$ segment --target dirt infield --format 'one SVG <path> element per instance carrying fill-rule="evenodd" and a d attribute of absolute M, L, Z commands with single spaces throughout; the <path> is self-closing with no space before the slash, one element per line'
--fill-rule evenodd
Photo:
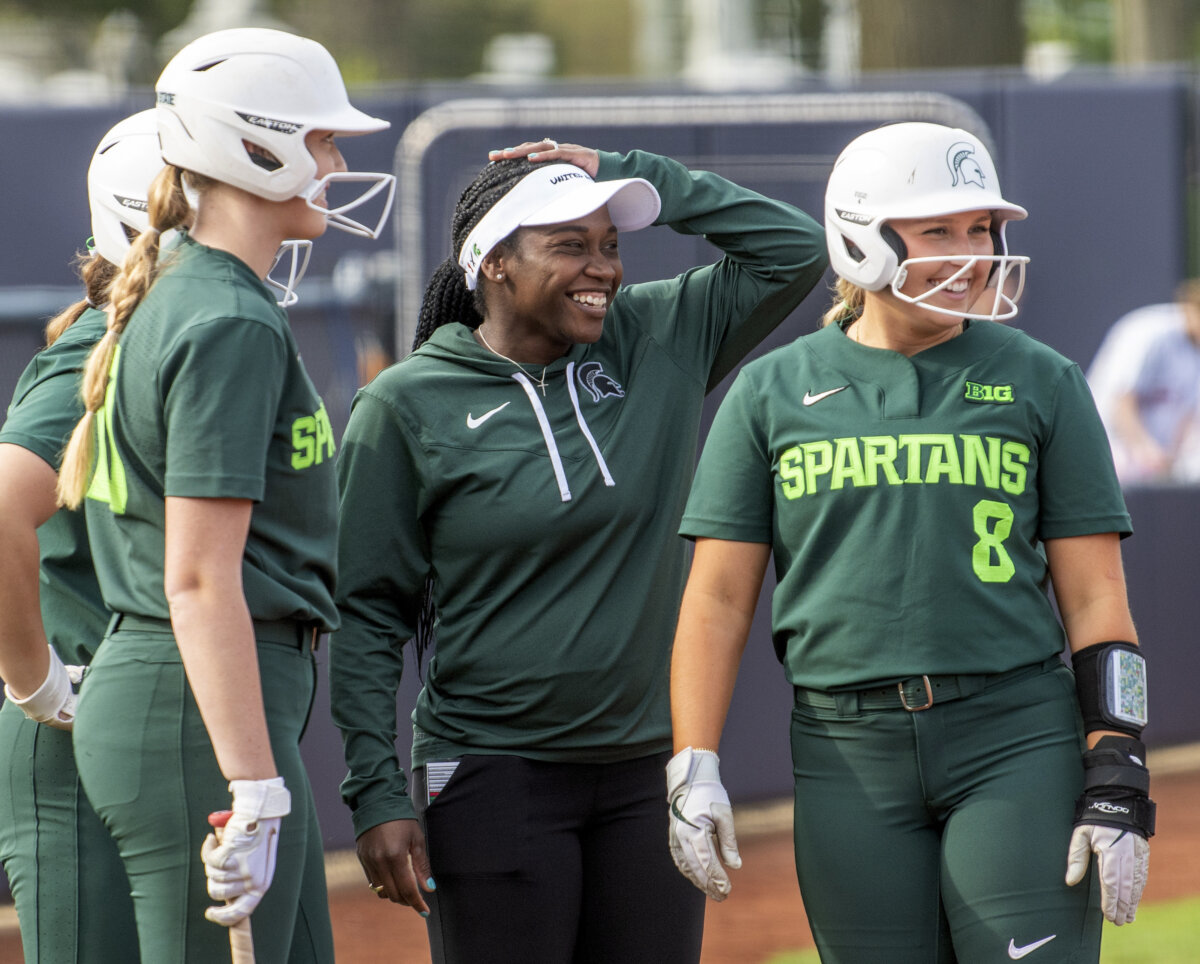
<path fill-rule="evenodd" d="M 748 815 L 739 827 L 743 869 L 734 874 L 734 892 L 727 902 L 708 905 L 702 964 L 760 964 L 774 953 L 812 945 L 803 913 L 793 868 L 790 831 L 779 828 L 786 822 L 786 806 Z M 338 964 L 427 964 L 430 960 L 423 922 L 412 912 L 378 900 L 367 888 L 352 856 L 342 854 L 330 861 L 331 902 Z M 1158 802 L 1158 833 L 1153 842 L 1150 879 L 1144 899 L 1148 902 L 1200 894 L 1200 772 L 1190 760 L 1185 771 L 1175 772 L 1179 759 L 1163 755 L 1154 767 L 1153 794 Z M 21 964 L 19 936 L 11 926 L 0 933 L 0 964 Z"/>

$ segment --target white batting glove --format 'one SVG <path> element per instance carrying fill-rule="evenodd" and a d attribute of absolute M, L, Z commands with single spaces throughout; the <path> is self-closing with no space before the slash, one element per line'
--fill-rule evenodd
<path fill-rule="evenodd" d="M 692 882 L 714 900 L 723 901 L 732 890 L 725 866 L 738 870 L 742 864 L 735 837 L 732 809 L 719 775 L 719 760 L 715 752 L 687 747 L 669 761 L 666 772 L 670 807 L 669 830 L 669 847 L 676 866 Z"/>
<path fill-rule="evenodd" d="M 4 690 L 6 698 L 22 709 L 27 717 L 51 727 L 68 731 L 73 728 L 77 699 L 74 689 L 82 680 L 84 668 L 80 666 L 65 666 L 52 646 L 48 646 L 50 659 L 47 676 L 36 691 L 24 699 L 16 698 L 6 683 Z"/>
<path fill-rule="evenodd" d="M 1092 852 L 1096 855 L 1104 918 L 1117 925 L 1132 923 L 1148 877 L 1149 845 L 1145 838 L 1129 830 L 1090 824 L 1082 824 L 1075 827 L 1070 840 L 1066 884 L 1073 886 L 1084 880 Z"/>
<path fill-rule="evenodd" d="M 205 837 L 201 852 L 208 881 L 208 893 L 213 899 L 226 901 L 225 905 L 206 908 L 205 915 L 209 920 L 227 927 L 236 924 L 251 914 L 271 884 L 276 862 L 280 819 L 290 812 L 290 795 L 281 776 L 263 780 L 237 780 L 230 782 L 229 789 L 233 796 L 232 812 L 225 826 Z"/>

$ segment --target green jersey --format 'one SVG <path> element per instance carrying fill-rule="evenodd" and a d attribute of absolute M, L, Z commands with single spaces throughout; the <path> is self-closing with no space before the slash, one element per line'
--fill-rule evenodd
<path fill-rule="evenodd" d="M 106 330 L 106 315 L 100 311 L 88 308 L 51 346 L 35 355 L 19 379 L 0 436 L 0 443 L 16 444 L 34 453 L 57 471 L 63 450 L 83 412 L 78 383 L 89 352 Z M 87 665 L 103 635 L 109 615 L 103 603 L 92 562 L 83 512 L 60 509 L 38 529 L 40 561 L 40 604 L 45 634 L 65 664 Z"/>
<path fill-rule="evenodd" d="M 1129 533 L 1130 526 L 1104 432 L 1079 367 L 1014 328 L 977 321 L 961 335 L 912 357 L 860 346 L 833 325 L 745 366 L 719 411 L 705 446 L 680 531 L 685 535 L 771 544 L 778 582 L 772 606 L 774 643 L 791 683 L 817 689 L 853 688 L 924 674 L 984 674 L 1001 672 L 1044 659 L 1062 650 L 1065 638 L 1047 597 L 1044 540 L 1108 532 Z"/>
<path fill-rule="evenodd" d="M 250 499 L 254 504 L 243 560 L 243 588 L 251 616 L 258 620 L 282 620 L 337 625 L 332 596 L 336 542 L 336 488 L 333 434 L 325 408 L 304 368 L 285 316 L 264 283 L 236 256 L 201 245 L 185 236 L 166 254 L 162 271 L 126 326 L 112 366 L 106 402 L 98 414 L 96 470 L 86 496 L 89 534 L 105 601 L 113 611 L 164 619 L 169 617 L 163 586 L 165 497 Z"/>
<path fill-rule="evenodd" d="M 601 155 L 600 180 L 642 176 L 655 185 L 663 201 L 659 221 L 684 234 L 703 234 L 726 253 L 725 259 L 672 279 L 622 287 L 611 303 L 597 344 L 577 344 L 545 369 L 545 388 L 477 343 L 468 327 L 445 324 L 419 350 L 377 377 L 356 399 L 338 463 L 342 493 L 338 599 L 343 627 L 331 644 L 331 688 L 335 718 L 343 731 L 350 774 L 342 789 L 359 833 L 379 823 L 413 815 L 394 750 L 402 645 L 413 634 L 426 577 L 433 576 L 438 613 L 437 642 L 414 713 L 414 764 L 470 753 L 504 753 L 551 761 L 601 762 L 636 758 L 669 748 L 668 658 L 686 564 L 685 544 L 674 536 L 690 479 L 705 392 L 789 313 L 818 280 L 825 265 L 823 232 L 797 209 L 657 155 L 637 153 Z"/>

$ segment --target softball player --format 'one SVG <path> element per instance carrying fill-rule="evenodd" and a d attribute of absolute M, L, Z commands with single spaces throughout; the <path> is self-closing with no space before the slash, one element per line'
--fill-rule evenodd
<path fill-rule="evenodd" d="M 988 151 L 972 134 L 938 125 L 905 123 L 862 134 L 837 159 L 826 193 L 826 231 L 840 297 L 828 326 L 745 367 L 719 411 L 700 463 L 680 531 L 698 542 L 673 648 L 671 699 L 677 753 L 668 766 L 671 847 L 680 870 L 717 900 L 730 892 L 727 868 L 741 865 L 715 752 L 768 556 L 775 555 L 774 642 L 794 691 L 791 736 L 795 781 L 795 853 L 801 892 L 823 962 L 1094 962 L 1098 959 L 1102 915 L 1117 924 L 1132 921 L 1145 880 L 1154 813 L 1140 732 L 1145 720 L 1145 675 L 1126 599 L 1118 542 L 1131 529 L 1102 429 L 1079 367 L 1011 327 L 986 322 L 1014 316 L 1026 259 L 1008 255 L 1004 227 L 1027 212 L 1003 198 Z M 1062 617 L 1060 626 L 1043 587 L 1049 576 Z M 1076 674 L 1059 661 L 1065 632 Z"/>
<path fill-rule="evenodd" d="M 704 393 L 808 293 L 826 266 L 819 227 L 796 208 L 640 150 L 624 155 L 541 141 L 499 153 L 463 193 L 453 219 L 454 255 L 436 271 L 426 292 L 414 354 L 377 377 L 356 399 L 338 463 L 342 494 L 338 600 L 343 623 L 331 646 L 332 701 L 350 765 L 342 794 L 353 810 L 360 860 L 379 896 L 426 911 L 435 962 L 696 962 L 700 949 L 704 900 L 676 874 L 662 841 L 662 767 L 670 753 L 666 664 L 685 563 L 685 545 L 673 535 L 692 469 Z M 617 233 L 653 223 L 708 237 L 727 257 L 669 280 L 622 287 Z M 434 604 L 438 618 L 436 649 L 415 709 L 413 793 L 395 760 L 396 698 L 405 640 L 427 641 Z M 423 897 L 409 863 L 424 883 L 431 874 L 437 889 Z"/>
<path fill-rule="evenodd" d="M 186 47 L 170 61 L 157 84 L 157 123 L 165 168 L 149 189 L 149 228 L 135 241 L 113 286 L 107 330 L 86 364 L 83 393 L 86 411 L 73 435 L 60 473 L 60 496 L 71 507 L 86 499 L 89 535 L 104 601 L 115 616 L 79 695 L 74 751 L 84 789 L 117 843 L 131 885 L 143 960 L 191 962 L 229 960 L 229 941 L 223 928 L 253 915 L 257 960 L 261 962 L 333 960 L 320 835 L 298 745 L 312 699 L 316 638 L 337 620 L 332 601 L 336 498 L 330 421 L 300 361 L 286 318 L 264 282 L 282 240 L 318 238 L 330 223 L 373 237 L 377 231 L 346 216 L 368 194 L 392 187 L 390 175 L 348 174 L 333 135 L 381 131 L 389 125 L 350 106 L 334 59 L 316 42 L 276 31 L 249 29 L 214 33 Z M 329 183 L 346 179 L 371 183 L 364 196 L 336 208 L 326 200 Z M 207 815 L 232 808 L 220 845 L 208 832 Z M 160 256 L 160 234 L 173 229 L 182 233 Z M 199 197 L 192 212 L 184 183 Z"/>
<path fill-rule="evenodd" d="M 6 614 L 0 634 L 0 670 L 7 699 L 0 711 L 0 772 L 7 774 L 6 792 L 0 794 L 0 856 L 11 884 L 27 962 L 127 962 L 139 958 L 128 883 L 114 843 L 81 792 L 73 755 L 71 733 L 75 708 L 74 688 L 103 635 L 108 617 L 94 573 L 82 513 L 55 509 L 56 474 L 62 449 L 83 410 L 78 398 L 79 378 L 87 353 L 104 332 L 108 287 L 129 247 L 129 237 L 147 228 L 146 197 L 149 184 L 162 166 L 153 111 L 144 111 L 121 121 L 102 138 L 91 160 L 87 177 L 93 237 L 80 268 L 86 296 L 51 319 L 46 330 L 47 347 L 36 355 L 19 379 L 0 438 L 0 610 Z M 106 894 L 103 902 L 85 895 Z"/>

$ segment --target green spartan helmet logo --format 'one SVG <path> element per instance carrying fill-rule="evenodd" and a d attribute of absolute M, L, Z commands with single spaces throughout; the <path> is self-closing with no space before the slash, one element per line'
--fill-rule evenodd
<path fill-rule="evenodd" d="M 986 187 L 984 181 L 984 174 L 979 164 L 974 157 L 976 147 L 966 142 L 955 142 L 947 151 L 946 160 L 952 176 L 952 187 L 961 184 L 965 185 L 971 183 L 977 184 L 981 189 Z"/>

